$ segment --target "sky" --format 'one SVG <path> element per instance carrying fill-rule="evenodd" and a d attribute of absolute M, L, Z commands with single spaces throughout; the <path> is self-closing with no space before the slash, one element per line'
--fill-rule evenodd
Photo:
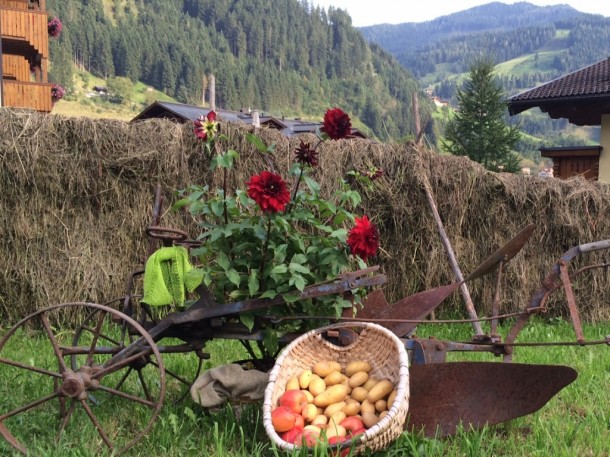
<path fill-rule="evenodd" d="M 438 17 L 450 14 L 495 1 L 493 0 L 351 0 L 310 0 L 314 5 L 318 5 L 326 9 L 330 6 L 346 10 L 352 18 L 352 22 L 355 27 L 360 27 L 385 23 L 395 24 L 409 22 L 420 22 L 432 20 Z M 563 4 L 568 4 L 578 11 L 606 16 L 610 16 L 610 1 L 606 0 L 525 0 L 529 3 L 540 6 Z M 502 3 L 511 4 L 517 2 L 514 0 L 501 0 Z"/>

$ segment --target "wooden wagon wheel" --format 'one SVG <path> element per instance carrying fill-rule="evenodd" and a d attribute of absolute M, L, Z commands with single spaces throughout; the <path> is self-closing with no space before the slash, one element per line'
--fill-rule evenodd
<path fill-rule="evenodd" d="M 179 342 L 183 344 L 167 345 L 157 344 L 157 348 L 162 355 L 166 377 L 166 389 L 165 400 L 176 404 L 186 398 L 190 392 L 190 388 L 200 374 L 203 366 L 203 359 L 210 357 L 201 351 L 203 344 L 197 346 L 192 344 Z M 139 334 L 133 334 L 126 320 L 114 321 L 107 328 L 97 328 L 98 317 L 102 311 L 95 309 L 80 324 L 74 333 L 71 346 L 79 347 L 95 338 L 108 345 L 123 348 L 130 345 L 139 338 Z M 154 358 L 148 357 L 141 359 L 139 364 L 132 364 L 121 379 L 117 382 L 116 389 L 120 390 L 125 382 L 129 385 L 129 379 L 133 377 L 142 384 L 145 390 L 151 390 L 150 383 L 155 381 L 144 375 L 147 371 L 160 369 L 158 363 Z M 71 360 L 71 366 L 73 370 L 77 369 L 79 363 L 77 355 L 72 355 Z M 195 354 L 196 360 L 185 356 L 185 353 Z M 141 322 L 136 315 L 127 313 L 128 316 Z M 154 367 L 146 368 L 151 363 Z"/>
<path fill-rule="evenodd" d="M 165 372 L 162 357 L 155 343 L 147 331 L 134 320 L 118 310 L 103 305 L 88 303 L 65 303 L 42 309 L 19 321 L 0 341 L 0 376 L 7 381 L 0 389 L 0 434 L 16 449 L 24 453 L 35 448 L 38 453 L 49 437 L 56 434 L 56 441 L 62 440 L 62 446 L 78 445 L 83 447 L 98 446 L 89 442 L 104 443 L 113 455 L 121 454 L 139 441 L 151 428 L 158 415 L 165 396 Z M 91 331 L 84 335 L 80 324 L 81 337 L 74 340 L 74 330 L 58 328 L 67 327 L 66 323 L 82 320 L 85 315 L 91 325 Z M 57 419 L 59 409 L 60 419 L 58 430 L 49 432 L 48 424 Z M 123 327 L 133 343 L 126 347 L 120 331 Z M 129 376 L 135 370 L 138 376 Z M 4 444 L 0 441 L 0 454 Z M 72 345 L 76 340 L 81 346 Z M 138 369 L 144 365 L 148 370 Z"/>

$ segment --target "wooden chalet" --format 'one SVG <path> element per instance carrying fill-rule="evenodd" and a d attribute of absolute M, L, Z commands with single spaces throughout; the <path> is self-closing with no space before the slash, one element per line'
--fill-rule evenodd
<path fill-rule="evenodd" d="M 567 118 L 570 123 L 581 126 L 601 126 L 600 146 L 581 146 L 554 148 L 540 148 L 542 155 L 553 159 L 554 176 L 565 179 L 577 175 L 593 180 L 610 183 L 610 57 L 591 65 L 537 87 L 509 98 L 508 103 L 509 115 L 515 115 L 533 107 L 537 107 L 554 119 Z"/>
<path fill-rule="evenodd" d="M 51 92 L 52 84 L 48 83 L 47 75 L 49 54 L 48 49 L 48 18 L 46 10 L 46 0 L 0 0 L 0 107 L 30 108 L 42 112 L 50 112 L 52 108 Z"/>
<path fill-rule="evenodd" d="M 170 119 L 179 122 L 193 122 L 203 116 L 207 115 L 212 109 L 197 106 L 178 103 L 155 101 L 130 121 L 132 122 L 155 118 L 161 118 Z M 258 115 L 260 126 L 269 128 L 281 131 L 285 135 L 290 137 L 305 133 L 315 133 L 318 128 L 323 132 L 323 127 L 322 123 L 309 122 L 298 119 L 293 119 L 289 120 L 284 118 L 280 119 L 262 113 Z M 255 124 L 255 112 L 250 110 L 233 111 L 220 109 L 215 109 L 220 120 L 226 122 L 238 122 L 253 125 Z M 352 136 L 356 138 L 367 138 L 358 129 L 352 128 Z"/>

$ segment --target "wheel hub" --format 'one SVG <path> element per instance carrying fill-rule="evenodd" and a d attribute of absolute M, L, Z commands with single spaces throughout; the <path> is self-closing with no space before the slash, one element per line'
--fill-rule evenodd
<path fill-rule="evenodd" d="M 88 366 L 83 366 L 77 371 L 68 370 L 62 374 L 62 382 L 60 389 L 61 394 L 70 398 L 75 398 L 79 400 L 83 400 L 87 398 L 87 391 L 96 389 L 99 384 L 99 382 L 91 377 L 92 373 L 92 368 Z"/>

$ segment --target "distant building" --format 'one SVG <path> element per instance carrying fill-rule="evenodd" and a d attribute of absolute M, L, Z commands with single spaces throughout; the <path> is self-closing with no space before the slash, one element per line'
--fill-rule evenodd
<path fill-rule="evenodd" d="M 610 57 L 591 65 L 509 98 L 508 103 L 509 115 L 515 115 L 534 107 L 538 107 L 552 118 L 567 118 L 570 123 L 581 126 L 601 126 L 601 138 L 599 146 L 580 146 L 549 148 L 540 148 L 542 156 L 553 159 L 553 172 L 555 177 L 566 178 L 579 175 L 589 179 L 610 184 Z"/>
<path fill-rule="evenodd" d="M 289 119 L 272 117 L 256 110 L 246 109 L 236 111 L 217 109 L 215 111 L 220 120 L 227 122 L 237 122 L 252 125 L 259 123 L 261 127 L 265 127 L 277 130 L 290 137 L 305 133 L 315 133 L 318 128 L 323 133 L 323 124 L 314 122 L 304 121 L 297 119 Z M 141 121 L 146 119 L 159 118 L 169 119 L 179 122 L 193 122 L 203 116 L 207 115 L 212 109 L 191 105 L 168 102 L 155 101 L 130 121 L 132 122 Z M 367 138 L 364 134 L 357 129 L 352 128 L 351 135 L 356 138 Z M 258 115 L 258 121 L 255 119 Z"/>

